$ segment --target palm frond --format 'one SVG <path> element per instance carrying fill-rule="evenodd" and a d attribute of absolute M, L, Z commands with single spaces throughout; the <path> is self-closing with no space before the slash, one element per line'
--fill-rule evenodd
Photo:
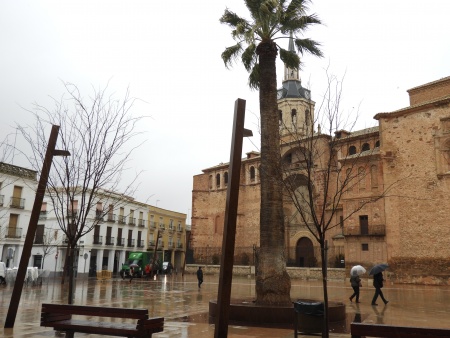
<path fill-rule="evenodd" d="M 294 42 L 298 50 L 302 55 L 306 52 L 319 57 L 322 57 L 323 55 L 322 51 L 320 49 L 321 44 L 315 41 L 308 38 L 304 39 L 295 39 Z"/>
<path fill-rule="evenodd" d="M 297 53 L 286 50 L 279 47 L 280 57 L 283 62 L 286 66 L 287 68 L 294 69 L 299 69 L 300 65 L 300 58 Z"/>
<path fill-rule="evenodd" d="M 257 18 L 259 14 L 259 12 L 261 5 L 265 0 L 245 0 L 245 4 L 248 9 L 250 13 L 253 18 Z"/>
<path fill-rule="evenodd" d="M 242 47 L 240 43 L 237 43 L 237 44 L 226 48 L 224 52 L 221 55 L 222 59 L 224 62 L 226 67 L 229 68 L 232 64 L 234 60 L 238 57 L 242 50 Z"/>
<path fill-rule="evenodd" d="M 260 78 L 259 64 L 257 63 L 255 63 L 249 75 L 248 84 L 251 89 L 259 90 Z"/>
<path fill-rule="evenodd" d="M 225 9 L 224 13 L 220 19 L 219 18 L 220 23 L 226 24 L 230 26 L 231 27 L 235 28 L 240 24 L 247 24 L 248 26 L 248 22 L 244 19 L 240 17 L 235 13 L 227 9 Z"/>
<path fill-rule="evenodd" d="M 250 72 L 257 59 L 256 50 L 256 45 L 253 43 L 246 48 L 242 54 L 241 58 L 243 63 L 246 70 Z"/>
<path fill-rule="evenodd" d="M 316 14 L 310 14 L 312 15 L 307 15 L 291 17 L 290 19 L 286 19 L 282 22 L 281 26 L 282 26 L 281 30 L 283 34 L 286 34 L 292 31 L 292 32 L 297 33 L 301 33 L 307 29 L 310 25 L 315 24 L 321 24 L 321 21 Z"/>

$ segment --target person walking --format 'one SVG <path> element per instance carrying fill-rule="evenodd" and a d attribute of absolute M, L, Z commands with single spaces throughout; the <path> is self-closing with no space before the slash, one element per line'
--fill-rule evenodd
<path fill-rule="evenodd" d="M 355 275 L 353 275 L 352 277 L 351 275 L 350 282 L 352 287 L 354 291 L 352 295 L 351 295 L 349 299 L 352 303 L 353 298 L 357 297 L 356 298 L 356 303 L 360 303 L 359 300 L 360 290 L 361 284 L 361 280 L 359 276 Z"/>
<path fill-rule="evenodd" d="M 203 272 L 201 267 L 200 265 L 197 271 L 198 287 L 201 288 L 201 284 L 203 283 Z"/>
<path fill-rule="evenodd" d="M 379 295 L 383 301 L 385 305 L 389 302 L 385 299 L 381 289 L 383 286 L 383 282 L 384 280 L 382 272 L 378 272 L 380 273 L 375 274 L 373 278 L 373 285 L 375 288 L 375 292 L 371 305 L 374 306 L 379 305 L 375 303 L 377 299 Z"/>

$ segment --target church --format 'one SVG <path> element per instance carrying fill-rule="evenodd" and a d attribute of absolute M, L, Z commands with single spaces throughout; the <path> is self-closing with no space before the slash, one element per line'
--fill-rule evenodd
<path fill-rule="evenodd" d="M 450 76 L 408 90 L 410 105 L 400 110 L 379 113 L 374 116 L 376 127 L 356 131 L 341 129 L 334 130 L 333 135 L 322 133 L 316 119 L 310 91 L 302 87 L 298 71 L 285 67 L 283 85 L 278 91 L 281 160 L 285 169 L 283 179 L 295 178 L 296 185 L 293 191 L 300 196 L 306 194 L 309 179 L 314 181 L 315 196 L 328 195 L 336 198 L 329 198 L 330 207 L 322 209 L 330 213 L 331 226 L 326 233 L 328 248 L 328 266 L 350 269 L 353 265 L 360 264 L 367 267 L 380 263 L 388 263 L 390 280 L 402 283 L 449 285 L 450 278 Z M 217 264 L 221 251 L 227 190 L 229 163 L 222 163 L 205 169 L 193 178 L 191 233 L 190 245 L 194 252 L 193 258 L 196 263 Z M 259 244 L 260 193 L 259 170 L 260 153 L 252 150 L 242 159 L 234 263 L 244 265 L 253 264 Z M 293 203 L 291 199 L 285 198 L 283 202 L 285 225 L 286 262 L 288 266 L 303 267 L 319 267 L 320 253 L 307 213 L 300 217 L 298 209 L 307 210 L 304 206 Z M 308 140 L 314 140 L 313 160 L 304 155 Z M 333 162 L 329 181 L 336 184 L 326 184 L 319 178 Z M 306 168 L 315 168 L 312 175 L 306 175 Z"/>

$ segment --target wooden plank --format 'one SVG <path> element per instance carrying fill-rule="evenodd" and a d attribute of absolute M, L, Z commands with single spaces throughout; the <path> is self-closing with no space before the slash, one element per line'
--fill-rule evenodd
<path fill-rule="evenodd" d="M 42 313 L 63 313 L 76 315 L 93 316 L 97 316 L 119 318 L 142 319 L 148 319 L 148 309 L 144 309 L 140 308 L 139 309 L 127 308 L 118 308 L 90 306 L 77 305 L 61 304 L 42 304 Z"/>
<path fill-rule="evenodd" d="M 394 326 L 388 325 L 376 324 L 362 323 L 351 323 L 351 332 L 352 336 L 382 337 L 391 338 L 416 338 L 445 337 L 450 338 L 450 329 L 431 328 L 419 327 Z"/>

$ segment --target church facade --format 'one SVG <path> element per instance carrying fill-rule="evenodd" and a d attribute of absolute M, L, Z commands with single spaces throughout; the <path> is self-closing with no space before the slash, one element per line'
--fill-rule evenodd
<path fill-rule="evenodd" d="M 314 104 L 307 89 L 302 88 L 297 71 L 285 68 L 283 86 L 278 90 L 281 160 L 289 175 L 296 174 L 299 194 L 307 188 L 306 179 L 315 180 L 316 195 L 326 192 L 330 195 L 340 197 L 339 202 L 333 205 L 332 226 L 327 232 L 328 254 L 328 266 L 349 268 L 358 263 L 368 268 L 377 263 L 389 263 L 389 277 L 397 282 L 425 284 L 450 284 L 450 76 L 409 90 L 410 106 L 399 110 L 375 115 L 377 126 L 357 131 L 336 130 L 333 135 L 322 134 L 314 119 Z M 228 162 L 205 169 L 193 178 L 191 246 L 194 250 L 194 261 L 213 263 L 221 251 L 228 178 Z M 241 165 L 239 200 L 236 235 L 235 264 L 252 264 L 255 251 L 259 245 L 260 189 L 258 152 L 248 152 Z M 307 217 L 299 217 L 298 207 L 288 198 L 284 199 L 286 246 L 286 260 L 289 266 L 307 267 L 318 266 L 320 255 L 313 233 L 309 230 Z M 332 171 L 330 182 L 339 182 L 325 190 L 319 174 L 310 178 L 304 173 L 308 160 L 301 151 L 301 142 L 306 142 L 312 134 L 317 148 L 324 150 L 314 153 L 314 166 L 321 170 L 322 157 L 330 156 L 337 169 Z M 355 180 L 346 186 L 336 172 L 353 172 Z"/>

